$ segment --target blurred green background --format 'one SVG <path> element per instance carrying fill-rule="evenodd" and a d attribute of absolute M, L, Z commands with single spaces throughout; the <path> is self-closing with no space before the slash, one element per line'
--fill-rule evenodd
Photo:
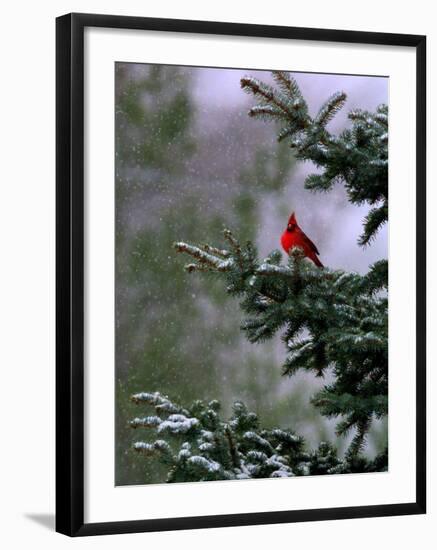
<path fill-rule="evenodd" d="M 280 228 L 284 225 L 292 205 L 300 205 L 308 220 L 312 219 L 314 202 L 323 222 L 318 244 L 329 241 L 330 233 L 328 221 L 333 208 L 350 216 L 350 208 L 341 190 L 334 195 L 331 207 L 292 182 L 300 175 L 289 148 L 276 142 L 273 126 L 252 121 L 246 114 L 251 100 L 239 90 L 238 83 L 243 71 L 119 63 L 115 67 L 116 186 L 116 462 L 115 485 L 165 482 L 165 471 L 155 462 L 136 455 L 129 447 L 140 435 L 128 427 L 128 420 L 141 413 L 129 400 L 131 393 L 160 391 L 183 405 L 197 399 L 222 401 L 225 416 L 235 400 L 242 400 L 259 415 L 262 425 L 288 427 L 307 437 L 309 445 L 316 445 L 321 439 L 336 442 L 334 431 L 335 420 L 327 421 L 309 404 L 309 398 L 324 382 L 304 373 L 287 380 L 280 375 L 284 349 L 279 337 L 261 345 L 249 344 L 239 330 L 241 315 L 237 301 L 227 297 L 223 282 L 213 278 L 187 274 L 183 269 L 185 259 L 175 253 L 172 244 L 176 240 L 220 244 L 223 225 L 229 226 L 242 241 L 251 240 L 259 245 L 262 255 L 279 246 Z M 387 439 L 387 425 L 384 421 L 374 427 L 368 451 L 372 454 L 384 446 Z M 355 210 L 352 218 L 361 220 L 362 213 Z M 147 440 L 147 433 L 141 432 L 141 440 Z M 347 442 L 337 441 L 341 450 Z M 385 241 L 380 245 L 386 256 Z M 268 81 L 269 73 L 260 76 Z"/>

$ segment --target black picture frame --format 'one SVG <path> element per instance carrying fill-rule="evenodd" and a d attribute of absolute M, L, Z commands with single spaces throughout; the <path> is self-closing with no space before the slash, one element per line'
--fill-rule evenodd
<path fill-rule="evenodd" d="M 86 14 L 66 14 L 56 20 L 56 122 L 57 143 L 56 154 L 57 207 L 56 270 L 57 277 L 56 300 L 56 462 L 56 531 L 71 536 L 77 536 L 251 525 L 417 514 L 426 512 L 426 380 L 425 375 L 426 353 L 426 127 L 426 36 L 213 22 Z M 416 86 L 417 132 L 416 136 L 417 250 L 416 281 L 416 342 L 416 501 L 405 503 L 334 508 L 155 519 L 100 523 L 84 523 L 84 31 L 85 27 L 98 27 L 253 37 L 275 38 L 409 47 L 415 49 L 417 63 Z"/>

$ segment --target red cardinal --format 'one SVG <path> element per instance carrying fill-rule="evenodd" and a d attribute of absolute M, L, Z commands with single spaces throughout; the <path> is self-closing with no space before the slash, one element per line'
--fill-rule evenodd
<path fill-rule="evenodd" d="M 300 247 L 303 251 L 306 257 L 310 259 L 320 268 L 324 267 L 317 256 L 320 253 L 315 245 L 299 227 L 296 220 L 295 214 L 293 211 L 288 221 L 287 227 L 281 237 L 281 244 L 286 253 L 289 254 L 292 248 L 296 247 Z"/>

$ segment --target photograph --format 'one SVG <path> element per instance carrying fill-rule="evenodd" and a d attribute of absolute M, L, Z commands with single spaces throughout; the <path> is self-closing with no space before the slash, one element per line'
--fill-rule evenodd
<path fill-rule="evenodd" d="M 388 198 L 389 78 L 384 75 L 357 75 L 169 65 L 117 61 L 114 65 L 115 101 L 115 486 L 352 474 L 389 472 L 388 423 L 388 260 L 389 202 Z"/>
<path fill-rule="evenodd" d="M 150 2 L 25 2 L 6 3 L 1 93 L 4 164 L 2 212 L 3 362 L 2 423 L 2 547 L 11 549 L 78 550 L 114 550 L 133 545 L 160 550 L 263 550 L 284 545 L 312 550 L 376 550 L 384 548 L 428 550 L 437 536 L 436 476 L 427 476 L 427 463 L 435 463 L 437 406 L 428 397 L 437 385 L 437 351 L 432 344 L 437 306 L 437 260 L 427 252 L 437 228 L 433 207 L 437 199 L 433 162 L 427 164 L 427 152 L 437 149 L 437 135 L 426 111 L 436 92 L 437 27 L 429 3 L 419 0 L 407 11 L 393 1 L 351 9 L 351 2 L 269 3 L 176 1 Z"/>

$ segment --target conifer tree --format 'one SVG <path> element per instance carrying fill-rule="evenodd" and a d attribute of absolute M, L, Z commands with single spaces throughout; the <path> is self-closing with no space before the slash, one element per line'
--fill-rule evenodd
<path fill-rule="evenodd" d="M 344 457 L 340 458 L 330 444 L 323 442 L 313 451 L 306 448 L 303 438 L 288 429 L 265 430 L 254 413 L 248 412 L 243 403 L 236 403 L 230 420 L 220 419 L 220 403 L 198 401 L 185 409 L 159 393 L 140 393 L 131 397 L 134 403 L 155 408 L 155 415 L 135 418 L 130 427 L 155 429 L 158 438 L 152 443 L 136 442 L 133 449 L 148 456 L 158 456 L 168 467 L 168 481 L 187 481 L 379 471 L 386 470 L 388 462 L 387 450 L 369 461 L 362 453 L 373 420 L 388 415 L 388 264 L 386 259 L 374 263 L 365 275 L 327 268 L 319 269 L 305 258 L 301 249 L 294 248 L 285 264 L 280 252 L 275 250 L 261 260 L 251 242 L 241 243 L 229 229 L 224 229 L 225 245 L 175 243 L 176 250 L 193 258 L 186 266 L 187 272 L 200 272 L 205 276 L 222 278 L 226 284 L 226 292 L 238 299 L 244 316 L 241 327 L 250 342 L 264 342 L 280 331 L 287 351 L 282 369 L 284 376 L 291 376 L 302 368 L 320 377 L 333 373 L 332 379 L 311 400 L 323 416 L 337 418 L 336 433 L 340 437 L 352 431 L 354 435 Z M 322 106 L 314 118 L 310 117 L 307 104 L 295 80 L 286 72 L 273 72 L 276 88 L 252 78 L 242 78 L 241 86 L 260 102 L 249 111 L 249 115 L 280 123 L 279 140 L 286 140 L 298 159 L 312 161 L 320 171 L 307 177 L 305 187 L 313 191 L 328 191 L 337 183 L 344 184 L 350 203 L 370 205 L 358 246 L 368 246 L 388 217 L 388 111 L 385 105 L 378 107 L 375 113 L 357 110 L 348 113 L 352 126 L 336 137 L 327 130 L 327 124 L 345 103 L 346 95 L 342 92 L 334 94 Z"/>

